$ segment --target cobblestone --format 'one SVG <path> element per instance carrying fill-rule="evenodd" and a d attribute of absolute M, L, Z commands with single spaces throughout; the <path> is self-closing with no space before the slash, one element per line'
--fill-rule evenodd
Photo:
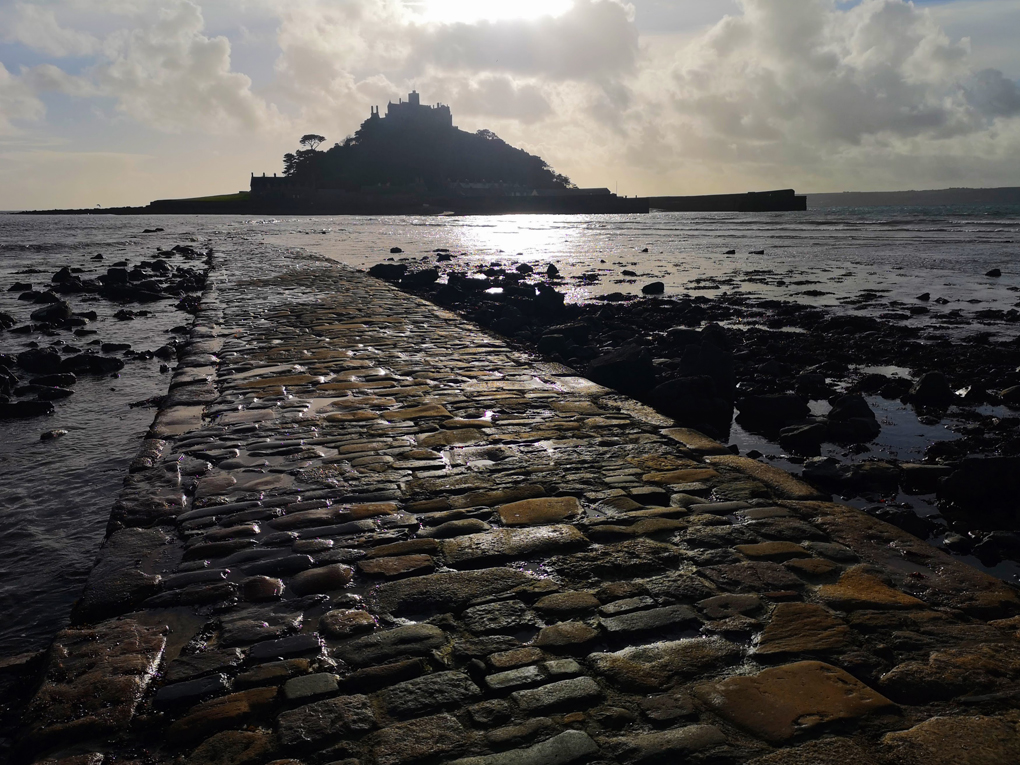
<path fill-rule="evenodd" d="M 833 504 L 790 475 L 671 422 L 565 369 L 526 355 L 445 312 L 366 276 L 300 254 L 265 248 L 256 256 L 218 255 L 192 333 L 194 365 L 178 368 L 170 405 L 160 412 L 111 519 L 110 532 L 69 627 L 54 643 L 15 752 L 17 761 L 99 765 L 101 761 L 204 764 L 339 763 L 497 765 L 616 764 L 691 759 L 730 764 L 1012 762 L 1019 756 L 1014 684 L 1020 679 L 1019 600 L 1014 589 L 853 508 Z"/>

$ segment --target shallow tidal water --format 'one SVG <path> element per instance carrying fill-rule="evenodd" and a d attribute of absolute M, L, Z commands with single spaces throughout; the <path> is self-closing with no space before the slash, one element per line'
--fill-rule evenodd
<path fill-rule="evenodd" d="M 527 263 L 539 271 L 555 263 L 570 301 L 581 302 L 614 292 L 638 295 L 643 284 L 663 280 L 666 296 L 740 294 L 796 300 L 837 310 L 857 310 L 851 303 L 863 290 L 877 291 L 881 298 L 865 306 L 865 313 L 882 313 L 891 301 L 910 301 L 922 291 L 949 302 L 932 305 L 932 316 L 911 318 L 909 324 L 968 334 L 984 329 L 1002 336 L 1016 336 L 1013 326 L 980 319 L 975 312 L 989 308 L 1007 310 L 1020 301 L 1020 209 L 836 210 L 761 215 L 664 213 L 641 216 L 339 217 L 249 219 L 237 217 L 0 216 L 0 309 L 24 324 L 35 307 L 7 290 L 16 280 L 43 287 L 61 266 L 81 267 L 95 276 L 115 261 L 152 259 L 157 249 L 180 244 L 214 248 L 220 257 L 257 259 L 260 247 L 299 247 L 359 269 L 393 258 L 434 259 L 434 249 L 450 249 L 456 265 L 467 272 L 492 263 Z M 165 393 L 170 378 L 154 360 L 129 362 L 116 378 L 80 378 L 72 397 L 57 402 L 51 416 L 0 424 L 0 657 L 44 648 L 64 623 L 93 563 L 121 483 L 155 412 L 151 407 L 130 405 Z M 103 342 L 130 342 L 135 349 L 153 349 L 167 342 L 168 330 L 191 320 L 168 301 L 126 307 L 149 310 L 152 315 L 121 323 L 111 316 L 122 304 L 72 300 L 74 310 L 95 310 L 100 316 L 89 325 Z M 921 454 L 929 439 L 954 436 L 946 430 L 918 430 L 893 412 L 879 415 L 892 443 L 877 448 Z M 56 342 L 77 343 L 67 332 L 54 337 L 0 332 L 0 353 L 18 354 L 33 341 L 44 347 Z M 757 442 L 735 429 L 730 438 L 746 451 Z M 973 320 L 968 326 L 939 322 L 953 311 Z M 40 434 L 57 429 L 68 430 L 64 437 L 41 442 Z M 1001 268 L 1000 279 L 983 276 L 991 268 Z M 153 234 L 141 233 L 157 226 L 166 230 Z"/>

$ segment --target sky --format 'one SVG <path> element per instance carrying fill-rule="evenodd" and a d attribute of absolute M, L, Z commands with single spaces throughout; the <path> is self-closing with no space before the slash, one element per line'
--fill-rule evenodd
<path fill-rule="evenodd" d="M 580 186 L 604 186 L 628 195 L 724 193 L 792 187 L 802 192 L 1020 185 L 1020 0 L 630 0 L 10 0 L 0 0 L 0 209 L 142 205 L 154 199 L 231 193 L 247 188 L 251 172 L 282 172 L 282 158 L 306 132 L 323 134 L 329 146 L 355 131 L 371 109 L 418 89 L 424 102 L 450 104 L 456 125 L 467 131 L 486 129 L 541 157 Z"/>

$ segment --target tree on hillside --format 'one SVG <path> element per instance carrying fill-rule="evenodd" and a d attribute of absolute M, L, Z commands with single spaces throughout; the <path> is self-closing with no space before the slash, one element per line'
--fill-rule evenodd
<path fill-rule="evenodd" d="M 313 134 L 306 134 L 300 138 L 300 144 L 310 150 L 314 150 L 322 143 L 326 140 L 324 136 Z"/>

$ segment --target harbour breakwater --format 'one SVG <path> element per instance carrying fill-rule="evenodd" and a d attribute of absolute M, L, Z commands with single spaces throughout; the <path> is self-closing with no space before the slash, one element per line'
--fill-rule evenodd
<path fill-rule="evenodd" d="M 165 400 L 111 517 L 108 537 L 69 628 L 56 637 L 11 748 L 14 761 L 119 762 L 572 763 L 654 762 L 684 757 L 703 762 L 1008 762 L 1020 753 L 1013 689 L 1020 670 L 1017 591 L 858 511 L 829 503 L 815 489 L 573 373 L 513 349 L 450 314 L 361 273 L 268 250 L 256 263 L 219 258 L 209 274 L 196 321 Z"/>

